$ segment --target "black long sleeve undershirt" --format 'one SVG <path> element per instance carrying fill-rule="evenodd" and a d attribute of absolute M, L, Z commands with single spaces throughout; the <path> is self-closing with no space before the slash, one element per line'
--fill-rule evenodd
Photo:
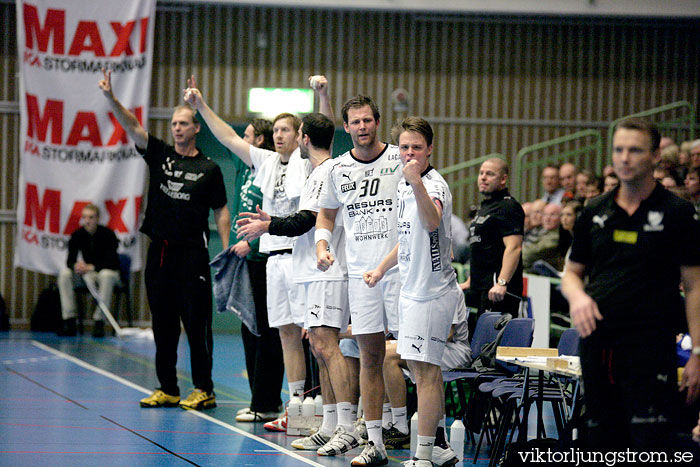
<path fill-rule="evenodd" d="M 300 236 L 309 231 L 315 225 L 316 219 L 316 213 L 308 210 L 303 210 L 286 217 L 278 217 L 272 216 L 268 230 L 268 234 L 272 235 L 294 237 Z"/>

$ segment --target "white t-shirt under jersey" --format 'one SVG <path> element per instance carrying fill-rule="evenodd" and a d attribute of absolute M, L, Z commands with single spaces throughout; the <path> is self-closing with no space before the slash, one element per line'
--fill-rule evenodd
<path fill-rule="evenodd" d="M 254 169 L 256 174 L 254 184 L 260 187 L 263 194 L 263 201 L 262 210 L 273 216 L 286 217 L 298 211 L 299 201 L 299 195 L 288 196 L 292 180 L 287 181 L 288 176 L 296 180 L 300 177 L 298 173 L 290 173 L 292 167 L 300 167 L 295 158 L 300 159 L 299 150 L 293 152 L 288 163 L 281 163 L 280 153 L 250 146 L 250 154 Z M 259 252 L 264 253 L 293 248 L 295 237 L 273 236 L 266 233 L 261 236 Z M 297 182 L 303 185 L 304 179 Z"/>
<path fill-rule="evenodd" d="M 349 277 L 361 278 L 363 273 L 375 268 L 397 243 L 396 225 L 397 219 L 396 199 L 398 183 L 402 176 L 402 167 L 397 146 L 387 145 L 381 154 L 371 161 L 366 162 L 355 159 L 350 151 L 338 157 L 330 171 L 328 184 L 321 192 L 320 207 L 338 209 L 342 213 L 345 232 L 347 267 Z"/>
<path fill-rule="evenodd" d="M 423 183 L 431 199 L 437 199 L 442 205 L 442 217 L 439 227 L 430 233 L 420 222 L 417 204 L 412 187 L 402 179 L 398 186 L 398 239 L 399 243 L 398 260 L 401 284 L 401 295 L 412 300 L 428 300 L 442 295 L 454 288 L 456 276 L 451 264 L 451 227 L 452 197 L 446 182 L 434 168 L 430 168 L 422 177 Z"/>
<path fill-rule="evenodd" d="M 315 281 L 347 280 L 347 273 L 345 249 L 345 234 L 343 226 L 342 215 L 339 210 L 336 218 L 331 240 L 330 250 L 336 260 L 326 272 L 320 271 L 317 267 L 316 247 L 314 241 L 315 227 L 297 238 L 293 251 L 294 277 L 294 282 L 299 283 Z M 324 185 L 328 183 L 329 172 L 334 163 L 333 159 L 328 159 L 315 168 L 305 183 L 300 199 L 299 210 L 305 210 L 318 213 L 320 211 L 319 198 Z"/>

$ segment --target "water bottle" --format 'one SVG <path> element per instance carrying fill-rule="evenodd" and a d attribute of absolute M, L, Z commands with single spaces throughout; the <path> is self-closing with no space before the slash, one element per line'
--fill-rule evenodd
<path fill-rule="evenodd" d="M 302 402 L 298 395 L 294 394 L 290 400 L 288 407 L 288 415 L 289 419 L 297 419 L 301 416 Z"/>
<path fill-rule="evenodd" d="M 452 448 L 455 452 L 460 462 L 463 460 L 464 454 L 465 427 L 463 423 L 460 419 L 455 419 L 450 428 L 450 437 L 449 442 Z"/>
<path fill-rule="evenodd" d="M 304 400 L 301 407 L 301 415 L 305 417 L 313 417 L 315 414 L 315 406 L 314 399 L 308 395 Z"/>
<path fill-rule="evenodd" d="M 418 412 L 416 411 L 413 415 L 410 420 L 410 448 L 411 456 L 415 455 L 417 447 L 418 425 Z"/>
<path fill-rule="evenodd" d="M 315 397 L 314 401 L 315 407 L 315 414 L 318 418 L 323 416 L 323 400 L 321 394 L 319 394 Z"/>

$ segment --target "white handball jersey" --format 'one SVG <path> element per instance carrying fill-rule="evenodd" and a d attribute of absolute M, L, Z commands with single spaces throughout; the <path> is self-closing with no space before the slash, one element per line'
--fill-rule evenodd
<path fill-rule="evenodd" d="M 417 204 L 412 187 L 402 179 L 398 187 L 398 237 L 399 241 L 398 260 L 401 284 L 401 295 L 412 300 L 426 300 L 438 297 L 454 288 L 456 275 L 451 264 L 451 227 L 452 197 L 446 182 L 434 168 L 429 167 L 421 178 L 430 198 L 438 200 L 442 205 L 442 217 L 439 227 L 430 233 L 422 225 L 419 216 Z"/>
<path fill-rule="evenodd" d="M 294 282 L 299 283 L 315 281 L 347 280 L 347 274 L 345 248 L 345 235 L 341 212 L 338 210 L 332 235 L 330 250 L 336 260 L 326 272 L 320 271 L 317 266 L 316 248 L 314 238 L 316 227 L 297 238 L 293 251 L 293 258 Z M 329 172 L 334 163 L 333 159 L 328 159 L 315 168 L 305 183 L 300 199 L 299 211 L 306 210 L 318 213 L 320 209 L 319 198 L 324 185 L 328 183 Z"/>
<path fill-rule="evenodd" d="M 324 208 L 338 208 L 342 215 L 345 228 L 345 236 L 348 277 L 362 278 L 362 274 L 377 267 L 384 257 L 393 249 L 397 241 L 396 225 L 397 217 L 396 195 L 398 183 L 402 176 L 402 167 L 397 146 L 387 144 L 381 154 L 371 161 L 365 162 L 354 158 L 351 150 L 337 158 L 330 171 L 328 185 L 321 191 L 320 206 Z"/>
<path fill-rule="evenodd" d="M 289 192 L 295 190 L 295 184 L 304 184 L 304 179 L 297 182 L 298 174 L 287 173 L 289 167 L 293 166 L 291 158 L 295 157 L 300 158 L 298 148 L 292 155 L 288 163 L 282 163 L 280 155 L 276 152 L 250 146 L 250 155 L 256 175 L 254 184 L 260 187 L 263 194 L 263 201 L 262 210 L 273 216 L 286 217 L 298 211 L 299 199 L 299 194 L 288 196 Z M 290 249 L 294 246 L 295 237 L 273 236 L 266 233 L 261 236 L 259 249 L 261 253 L 268 253 L 274 251 Z M 286 178 L 289 174 L 290 179 Z"/>

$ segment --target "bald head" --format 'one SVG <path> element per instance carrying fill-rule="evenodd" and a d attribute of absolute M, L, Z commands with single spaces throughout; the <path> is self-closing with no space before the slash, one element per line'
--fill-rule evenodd
<path fill-rule="evenodd" d="M 553 230 L 559 227 L 560 221 L 561 206 L 557 204 L 550 203 L 545 206 L 543 211 L 542 222 L 544 229 L 548 230 Z"/>
<path fill-rule="evenodd" d="M 542 218 L 544 209 L 546 205 L 545 201 L 541 199 L 537 199 L 531 203 L 530 219 L 530 223 L 532 227 L 537 227 L 542 225 Z"/>
<path fill-rule="evenodd" d="M 575 190 L 575 185 L 576 169 L 573 163 L 563 163 L 559 169 L 559 177 L 560 185 L 567 191 L 573 193 Z"/>
<path fill-rule="evenodd" d="M 499 158 L 491 158 L 482 163 L 479 171 L 478 184 L 479 192 L 487 197 L 491 195 L 491 193 L 504 189 L 506 187 L 508 172 L 508 166 L 506 162 Z"/>

